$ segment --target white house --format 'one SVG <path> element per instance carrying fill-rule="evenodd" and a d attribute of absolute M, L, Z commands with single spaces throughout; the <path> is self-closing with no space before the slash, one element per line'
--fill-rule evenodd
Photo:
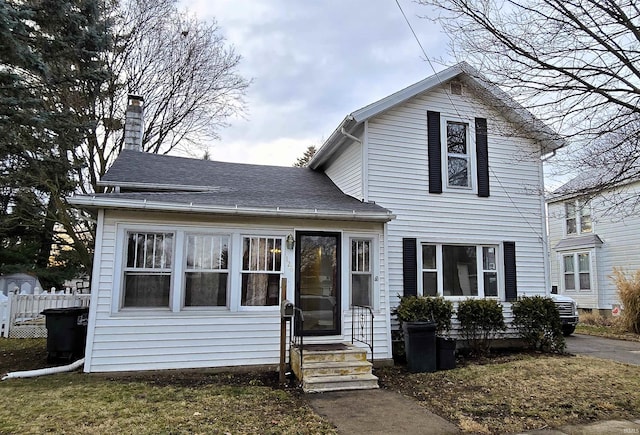
<path fill-rule="evenodd" d="M 564 294 L 575 299 L 582 310 L 597 310 L 606 315 L 620 303 L 615 284 L 611 278 L 614 268 L 619 268 L 627 272 L 634 272 L 640 268 L 640 217 L 635 210 L 640 189 L 640 181 L 622 183 L 596 194 L 580 194 L 593 185 L 602 182 L 602 176 L 607 176 L 599 171 L 587 171 L 557 189 L 547 201 L 548 210 L 551 275 L 552 284 L 560 294 Z"/>
<path fill-rule="evenodd" d="M 267 364 L 278 363 L 281 278 L 287 278 L 286 296 L 304 311 L 304 343 L 334 343 L 351 341 L 352 304 L 372 307 L 375 360 L 391 360 L 391 311 L 401 294 L 442 295 L 447 298 L 488 297 L 504 301 L 508 316 L 509 302 L 521 294 L 547 294 L 550 286 L 545 250 L 546 235 L 541 157 L 563 145 L 561 140 L 496 87 L 488 85 L 476 71 L 463 62 L 348 115 L 312 159 L 309 168 L 288 168 L 203 161 L 124 150 L 101 182 L 113 193 L 70 198 L 76 206 L 98 209 L 98 218 L 85 372 Z"/>

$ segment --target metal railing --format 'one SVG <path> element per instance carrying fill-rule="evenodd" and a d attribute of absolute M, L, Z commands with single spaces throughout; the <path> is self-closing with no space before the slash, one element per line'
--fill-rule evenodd
<path fill-rule="evenodd" d="M 372 309 L 370 306 L 360 305 L 351 305 L 352 317 L 352 344 L 356 341 L 367 345 L 371 351 L 371 361 L 373 364 L 374 356 L 374 314 Z"/>
<path fill-rule="evenodd" d="M 301 309 L 295 306 L 293 316 L 290 324 L 290 366 L 291 364 L 291 348 L 296 347 L 299 349 L 300 365 L 300 370 L 302 370 L 303 360 L 303 334 L 302 334 L 304 323 L 304 315 Z"/>

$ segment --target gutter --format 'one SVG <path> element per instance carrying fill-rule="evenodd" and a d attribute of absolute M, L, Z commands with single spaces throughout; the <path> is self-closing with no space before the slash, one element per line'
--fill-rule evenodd
<path fill-rule="evenodd" d="M 337 128 L 332 133 L 321 148 L 316 152 L 309 165 L 310 168 L 315 170 L 323 164 L 329 158 L 344 139 L 345 135 L 346 136 L 359 142 L 361 141 L 350 134 L 350 133 L 354 127 L 358 124 L 355 120 L 352 114 L 346 116 Z"/>
<path fill-rule="evenodd" d="M 271 209 L 234 206 L 218 206 L 169 203 L 157 201 L 103 198 L 93 197 L 72 197 L 68 199 L 69 203 L 76 206 L 86 207 L 160 211 L 202 213 L 213 213 L 221 215 L 234 216 L 305 218 L 332 220 L 346 220 L 376 222 L 387 222 L 396 218 L 391 212 L 373 212 L 341 211 L 310 209 L 305 210 L 285 209 L 278 207 Z"/>

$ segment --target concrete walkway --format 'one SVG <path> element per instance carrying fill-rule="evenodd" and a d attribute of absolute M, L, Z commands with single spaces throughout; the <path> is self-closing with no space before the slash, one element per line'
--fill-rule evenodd
<path fill-rule="evenodd" d="M 306 396 L 315 412 L 331 421 L 337 428 L 339 433 L 344 435 L 357 434 L 395 434 L 399 435 L 410 434 L 428 434 L 439 435 L 460 433 L 455 425 L 429 411 L 414 400 L 392 391 L 379 389 L 375 390 L 363 390 L 310 394 Z"/>
<path fill-rule="evenodd" d="M 309 394 L 305 396 L 316 413 L 326 418 L 335 425 L 339 433 L 343 435 L 377 434 L 418 435 L 434 435 L 459 434 L 460 430 L 452 423 L 434 414 L 418 404 L 418 402 L 393 391 L 378 389 Z M 555 429 L 546 429 L 524 432 L 520 435 L 589 435 L 612 434 L 640 434 L 640 420 L 631 421 L 625 420 L 612 420 L 583 425 L 570 425 Z"/>

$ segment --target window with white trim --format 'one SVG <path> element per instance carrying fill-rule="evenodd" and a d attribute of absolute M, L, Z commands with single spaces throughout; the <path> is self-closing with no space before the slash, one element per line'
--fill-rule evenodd
<path fill-rule="evenodd" d="M 127 256 L 124 269 L 124 276 L 123 307 L 169 307 L 171 287 L 174 246 L 174 232 L 127 232 Z"/>
<path fill-rule="evenodd" d="M 582 252 L 580 253 L 565 254 L 562 256 L 563 260 L 563 274 L 564 290 L 569 291 L 591 291 L 590 260 L 590 256 L 588 252 Z"/>
<path fill-rule="evenodd" d="M 352 239 L 351 242 L 351 305 L 372 306 L 373 297 L 372 296 L 373 285 L 372 268 L 372 241 L 369 239 Z"/>
<path fill-rule="evenodd" d="M 467 123 L 451 121 L 446 121 L 446 148 L 447 186 L 455 188 L 468 188 L 472 187 L 471 183 L 472 175 L 472 161 Z"/>
<path fill-rule="evenodd" d="M 282 272 L 282 253 L 283 239 L 278 237 L 243 237 L 243 244 L 241 306 L 277 306 L 279 302 L 280 284 Z"/>
<path fill-rule="evenodd" d="M 567 235 L 576 234 L 588 233 L 592 232 L 592 228 L 591 211 L 589 203 L 583 200 L 573 200 L 565 202 L 565 229 Z"/>
<path fill-rule="evenodd" d="M 223 307 L 227 307 L 228 281 L 229 272 L 228 267 L 229 235 L 191 234 L 187 234 L 186 239 L 186 262 L 184 272 L 184 307 L 191 307 Z"/>
<path fill-rule="evenodd" d="M 494 245 L 449 245 L 424 243 L 421 250 L 421 265 L 422 295 L 427 296 L 462 297 L 497 297 L 499 286 L 499 274 L 497 266 L 498 247 Z"/>

